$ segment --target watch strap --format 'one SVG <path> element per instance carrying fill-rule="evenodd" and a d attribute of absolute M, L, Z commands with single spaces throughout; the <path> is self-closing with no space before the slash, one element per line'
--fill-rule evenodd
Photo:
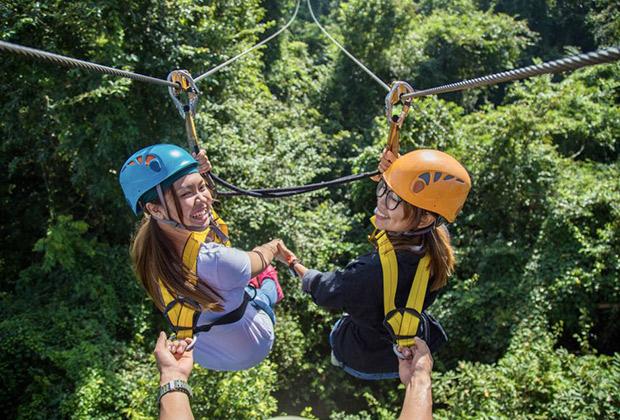
<path fill-rule="evenodd" d="M 301 260 L 297 259 L 293 259 L 289 261 L 289 270 L 291 274 L 293 277 L 297 277 L 299 275 L 295 272 L 294 267 L 297 264 L 302 264 Z"/>
<path fill-rule="evenodd" d="M 160 387 L 157 399 L 158 404 L 160 404 L 161 398 L 166 394 L 170 392 L 174 392 L 176 391 L 185 393 L 190 399 L 193 398 L 193 393 L 191 388 L 187 382 L 182 380 L 172 380 L 166 383 Z"/>

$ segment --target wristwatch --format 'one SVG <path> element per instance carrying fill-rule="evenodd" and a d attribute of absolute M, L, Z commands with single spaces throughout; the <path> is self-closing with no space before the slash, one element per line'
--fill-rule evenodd
<path fill-rule="evenodd" d="M 182 380 L 171 380 L 160 387 L 157 399 L 158 406 L 162 397 L 167 393 L 177 391 L 185 393 L 192 400 L 193 396 L 192 390 L 188 383 Z"/>

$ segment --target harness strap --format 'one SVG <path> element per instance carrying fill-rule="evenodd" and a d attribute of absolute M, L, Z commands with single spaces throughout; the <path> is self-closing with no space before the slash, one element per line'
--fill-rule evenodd
<path fill-rule="evenodd" d="M 381 262 L 383 275 L 384 319 L 384 324 L 398 345 L 409 346 L 414 344 L 413 338 L 417 335 L 424 301 L 430 275 L 430 255 L 426 254 L 419 262 L 408 297 L 405 308 L 396 308 L 395 303 L 396 292 L 398 283 L 398 265 L 395 251 L 385 231 L 379 231 L 375 230 L 369 239 L 376 241 Z M 370 221 L 375 225 L 374 216 Z"/>
<path fill-rule="evenodd" d="M 205 332 L 209 331 L 213 326 L 229 324 L 239 321 L 244 315 L 247 306 L 250 301 L 254 299 L 254 297 L 252 297 L 245 291 L 243 300 L 239 307 L 225 315 L 224 315 L 213 322 L 195 327 L 194 329 L 194 333 L 198 333 Z"/>
<path fill-rule="evenodd" d="M 194 334 L 199 315 L 201 311 L 200 305 L 191 299 L 179 296 L 168 290 L 161 281 L 159 283 L 161 296 L 165 307 L 164 314 L 171 328 L 177 335 L 177 339 L 191 338 Z M 183 253 L 183 264 L 186 269 L 196 274 L 197 266 L 197 259 L 201 244 L 208 240 L 209 233 L 213 230 L 215 234 L 214 242 L 230 246 L 230 242 L 228 238 L 228 229 L 226 223 L 212 210 L 212 223 L 209 228 L 202 232 L 192 232 L 186 243 Z M 244 311 L 247 303 L 242 304 Z M 237 309 L 230 313 L 236 313 Z"/>

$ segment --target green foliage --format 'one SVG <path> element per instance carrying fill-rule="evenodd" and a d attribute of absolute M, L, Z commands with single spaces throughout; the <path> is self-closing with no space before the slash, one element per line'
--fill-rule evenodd
<path fill-rule="evenodd" d="M 450 7 L 435 7 L 427 15 L 415 14 L 407 16 L 407 26 L 402 30 L 403 35 L 393 44 L 390 51 L 392 73 L 411 82 L 414 88 L 423 89 L 498 72 L 515 67 L 523 50 L 532 42 L 533 34 L 523 22 L 518 22 L 508 15 L 477 11 L 469 0 L 463 0 Z M 470 90 L 447 95 L 451 99 L 470 109 L 490 98 L 494 88 L 482 90 Z"/>
<path fill-rule="evenodd" d="M 513 84 L 415 100 L 401 132 L 401 152 L 430 147 L 445 150 L 467 165 L 474 185 L 462 214 L 449 228 L 458 261 L 455 275 L 430 310 L 443 324 L 451 340 L 435 357 L 434 393 L 437 418 L 616 418 L 620 410 L 619 310 L 620 292 L 620 192 L 618 158 L 620 130 L 619 65 L 591 67 L 565 76 L 541 77 Z M 142 146 L 159 142 L 184 143 L 183 124 L 163 87 L 12 57 L 0 60 L 0 164 L 4 170 L 0 175 L 0 269 L 3 275 L 0 297 L 0 369 L 7 373 L 0 405 L 7 418 L 34 419 L 144 419 L 156 417 L 156 371 L 151 353 L 157 331 L 168 327 L 138 285 L 130 269 L 127 247 L 135 221 L 118 188 L 117 172 L 127 156 Z M 374 169 L 387 134 L 383 105 L 383 90 L 324 37 L 303 9 L 290 32 L 202 81 L 196 129 L 218 176 L 245 187 L 291 186 Z M 399 78 L 421 88 L 504 70 L 537 60 L 618 43 L 618 5 L 609 0 L 510 2 L 499 0 L 348 1 L 312 2 L 318 18 L 331 34 L 387 83 Z M 197 75 L 247 48 L 289 20 L 295 1 L 105 1 L 43 2 L 12 0 L 0 4 L 0 39 L 163 78 L 172 69 L 185 67 Z M 377 383 L 358 380 L 330 364 L 329 331 L 342 313 L 317 307 L 299 288 L 299 282 L 280 270 L 285 299 L 277 305 L 276 343 L 268 360 L 246 372 L 209 372 L 197 366 L 190 381 L 197 395 L 192 405 L 197 418 L 264 418 L 284 412 L 312 418 L 385 419 L 396 417 L 404 396 L 396 380 Z M 247 249 L 279 236 L 311 267 L 332 271 L 368 249 L 369 218 L 375 205 L 374 183 L 368 180 L 286 199 L 222 198 L 216 208 L 231 225 L 233 246 Z"/>
<path fill-rule="evenodd" d="M 577 356 L 561 348 L 555 349 L 558 332 L 550 332 L 544 322 L 537 316 L 532 316 L 521 323 L 506 354 L 495 364 L 486 364 L 463 362 L 455 369 L 444 373 L 433 375 L 433 387 L 434 405 L 441 407 L 434 412 L 436 419 L 489 419 L 493 418 L 510 419 L 554 418 L 558 419 L 587 418 L 616 418 L 620 409 L 620 399 L 617 388 L 620 383 L 620 360 L 617 352 L 613 357 L 588 355 Z"/>

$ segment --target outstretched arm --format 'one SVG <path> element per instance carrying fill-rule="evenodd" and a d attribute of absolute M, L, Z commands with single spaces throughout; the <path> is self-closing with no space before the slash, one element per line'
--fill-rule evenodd
<path fill-rule="evenodd" d="M 251 251 L 247 253 L 250 259 L 251 267 L 251 277 L 254 277 L 262 273 L 277 255 L 279 251 L 279 245 L 283 243 L 281 239 L 275 239 L 260 246 L 256 247 Z"/>
<path fill-rule="evenodd" d="M 161 332 L 158 338 L 154 352 L 158 369 L 160 373 L 160 387 L 174 380 L 181 380 L 187 382 L 193 366 L 193 351 L 184 351 L 188 342 L 178 341 L 172 342 L 167 340 L 165 332 Z M 194 419 L 190 406 L 188 395 L 182 392 L 169 392 L 161 397 L 160 404 L 160 413 L 159 420 L 192 420 Z"/>
<path fill-rule="evenodd" d="M 406 393 L 402 411 L 399 420 L 432 420 L 432 404 L 431 373 L 433 361 L 430 350 L 424 341 L 416 337 L 414 346 L 409 348 L 405 347 L 399 347 L 399 351 L 407 357 L 413 358 L 405 360 L 399 358 L 399 373 L 401 381 L 406 387 Z"/>

